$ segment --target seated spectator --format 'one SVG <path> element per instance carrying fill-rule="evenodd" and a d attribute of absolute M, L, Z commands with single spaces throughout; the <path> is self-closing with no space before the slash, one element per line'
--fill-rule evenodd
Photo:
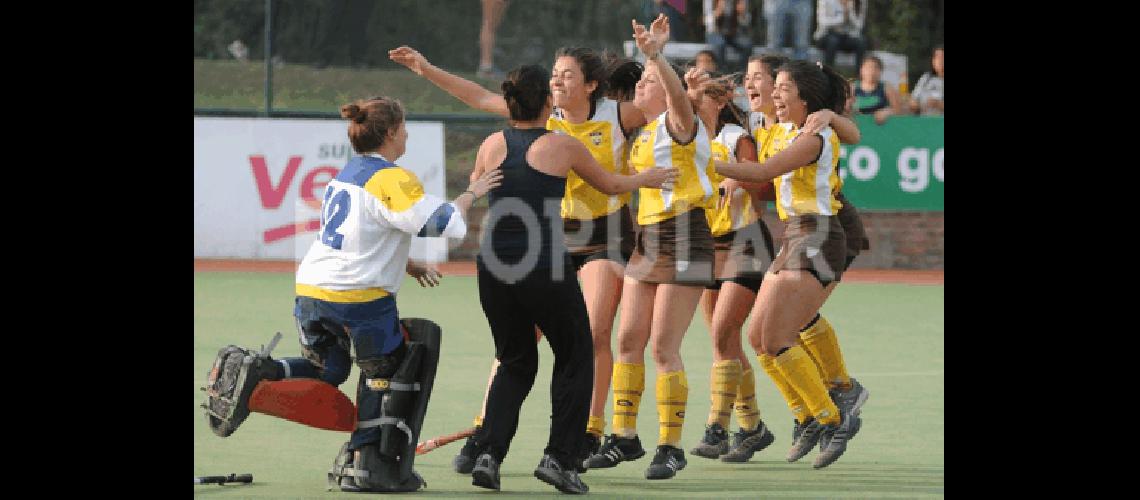
<path fill-rule="evenodd" d="M 706 43 L 712 46 L 713 54 L 717 63 L 724 67 L 724 71 L 730 71 L 734 68 L 742 67 L 751 55 L 753 44 L 751 34 L 751 13 L 748 0 L 703 0 L 703 10 L 706 33 L 705 38 Z M 726 46 L 731 46 L 738 55 L 735 63 L 727 58 Z"/>
<path fill-rule="evenodd" d="M 693 66 L 706 72 L 711 74 L 717 71 L 718 66 L 715 54 L 710 50 L 703 50 L 698 53 L 694 59 Z"/>
<path fill-rule="evenodd" d="M 818 0 L 816 12 L 817 16 L 817 29 L 813 37 L 816 42 L 824 51 L 824 64 L 834 67 L 837 50 L 851 51 L 855 53 L 855 68 L 859 68 L 868 44 L 862 34 L 866 17 L 867 0 Z"/>
<path fill-rule="evenodd" d="M 855 86 L 855 108 L 859 114 L 873 114 L 876 123 L 880 125 L 884 124 L 889 116 L 901 110 L 897 90 L 891 86 L 886 86 L 882 80 L 883 63 L 877 56 L 869 55 L 863 59 L 860 69 L 860 77 Z"/>
<path fill-rule="evenodd" d="M 934 49 L 931 61 L 932 71 L 923 74 L 916 84 L 910 100 L 909 106 L 911 111 L 926 116 L 944 116 L 944 48 L 940 45 Z"/>

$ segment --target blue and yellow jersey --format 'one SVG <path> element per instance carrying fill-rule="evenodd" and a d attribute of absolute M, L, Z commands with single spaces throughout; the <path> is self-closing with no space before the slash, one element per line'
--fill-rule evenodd
<path fill-rule="evenodd" d="M 738 189 L 733 193 L 726 193 L 725 196 L 731 196 L 731 200 L 722 208 L 718 209 L 714 206 L 706 212 L 711 232 L 714 237 L 720 236 L 744 227 L 756 221 L 758 217 L 753 209 L 751 197 L 745 189 Z M 734 124 L 725 124 L 721 131 L 711 142 L 711 146 L 713 161 L 728 162 L 736 162 L 736 146 L 739 139 L 748 133 L 741 127 Z M 715 167 L 712 174 L 712 181 L 716 186 L 726 178 L 715 172 Z"/>
<path fill-rule="evenodd" d="M 630 152 L 630 165 L 638 172 L 657 166 L 677 168 L 680 174 L 674 181 L 672 189 L 655 189 L 643 188 L 639 189 L 638 223 L 642 225 L 654 224 L 696 208 L 715 209 L 715 187 L 711 179 L 714 174 L 710 141 L 703 122 L 696 119 L 698 129 L 693 139 L 685 144 L 678 143 L 666 128 L 666 112 L 646 124 L 633 141 Z"/>
<path fill-rule="evenodd" d="M 589 119 L 581 123 L 572 123 L 565 119 L 561 110 L 556 107 L 547 122 L 546 129 L 571 136 L 584 144 L 603 169 L 616 174 L 628 173 L 624 159 L 626 139 L 621 126 L 618 102 L 608 98 L 602 98 L 597 104 L 593 114 Z M 561 217 L 567 219 L 589 220 L 605 216 L 618 210 L 630 201 L 631 193 L 625 193 L 618 195 L 609 195 L 599 191 L 587 183 L 572 169 L 566 176 L 566 188 L 561 207 Z"/>
<path fill-rule="evenodd" d="M 837 214 L 842 205 L 834 196 L 841 188 L 842 182 L 838 175 L 837 168 L 839 157 L 839 139 L 830 127 L 826 127 L 819 134 L 823 141 L 823 147 L 816 161 L 775 178 L 773 182 L 776 195 L 776 205 L 780 219 L 785 220 L 792 216 L 815 214 L 832 216 Z M 762 148 L 759 159 L 762 163 L 787 147 L 799 136 L 801 131 L 791 123 L 779 123 L 770 129 L 769 142 Z"/>
<path fill-rule="evenodd" d="M 453 205 L 435 196 L 424 193 L 423 187 L 415 174 L 376 155 L 352 157 L 334 180 L 328 184 L 321 207 L 321 226 L 317 237 L 296 271 L 296 294 L 333 302 L 368 302 L 397 292 L 402 282 L 410 250 L 411 236 L 463 238 L 466 233 L 466 225 Z"/>

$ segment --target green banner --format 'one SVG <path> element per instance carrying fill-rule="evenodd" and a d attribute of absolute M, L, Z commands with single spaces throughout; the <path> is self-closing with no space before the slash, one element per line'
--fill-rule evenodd
<path fill-rule="evenodd" d="M 877 125 L 872 116 L 862 115 L 856 118 L 862 137 L 858 145 L 841 145 L 840 174 L 843 180 L 842 191 L 859 210 L 895 210 L 944 211 L 944 117 L 893 116 L 883 125 Z"/>

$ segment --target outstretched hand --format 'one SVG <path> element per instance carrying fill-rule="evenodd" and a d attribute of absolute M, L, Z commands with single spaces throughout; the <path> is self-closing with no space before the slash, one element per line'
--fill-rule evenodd
<path fill-rule="evenodd" d="M 676 179 L 679 175 L 679 170 L 673 167 L 655 166 L 639 173 L 640 180 L 639 185 L 648 188 L 655 188 L 670 189 Z"/>
<path fill-rule="evenodd" d="M 669 38 L 670 31 L 667 17 L 660 13 L 657 18 L 653 21 L 648 31 L 645 27 L 635 20 L 631 20 L 634 32 L 633 36 L 640 51 L 644 54 L 647 59 L 653 59 L 661 50 Z"/>
<path fill-rule="evenodd" d="M 395 49 L 389 50 L 388 55 L 391 60 L 406 67 L 417 74 L 422 76 L 423 70 L 429 63 L 423 55 L 413 48 L 406 46 L 401 46 Z"/>
<path fill-rule="evenodd" d="M 503 177 L 503 171 L 498 168 L 488 171 L 483 174 L 477 179 L 470 183 L 467 190 L 473 193 L 476 198 L 480 198 L 492 189 L 500 185 Z"/>
<path fill-rule="evenodd" d="M 420 264 L 413 261 L 409 260 L 406 266 L 406 272 L 415 279 L 419 283 L 421 287 L 433 287 L 438 285 L 442 276 L 438 269 L 434 266 L 430 264 Z"/>

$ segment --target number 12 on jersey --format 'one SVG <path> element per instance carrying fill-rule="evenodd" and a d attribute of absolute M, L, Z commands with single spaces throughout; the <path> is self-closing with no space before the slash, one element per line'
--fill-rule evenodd
<path fill-rule="evenodd" d="M 326 192 L 322 205 L 320 241 L 325 245 L 340 251 L 345 236 L 336 232 L 347 217 L 350 206 L 351 197 L 347 190 L 336 191 L 331 185 Z"/>

